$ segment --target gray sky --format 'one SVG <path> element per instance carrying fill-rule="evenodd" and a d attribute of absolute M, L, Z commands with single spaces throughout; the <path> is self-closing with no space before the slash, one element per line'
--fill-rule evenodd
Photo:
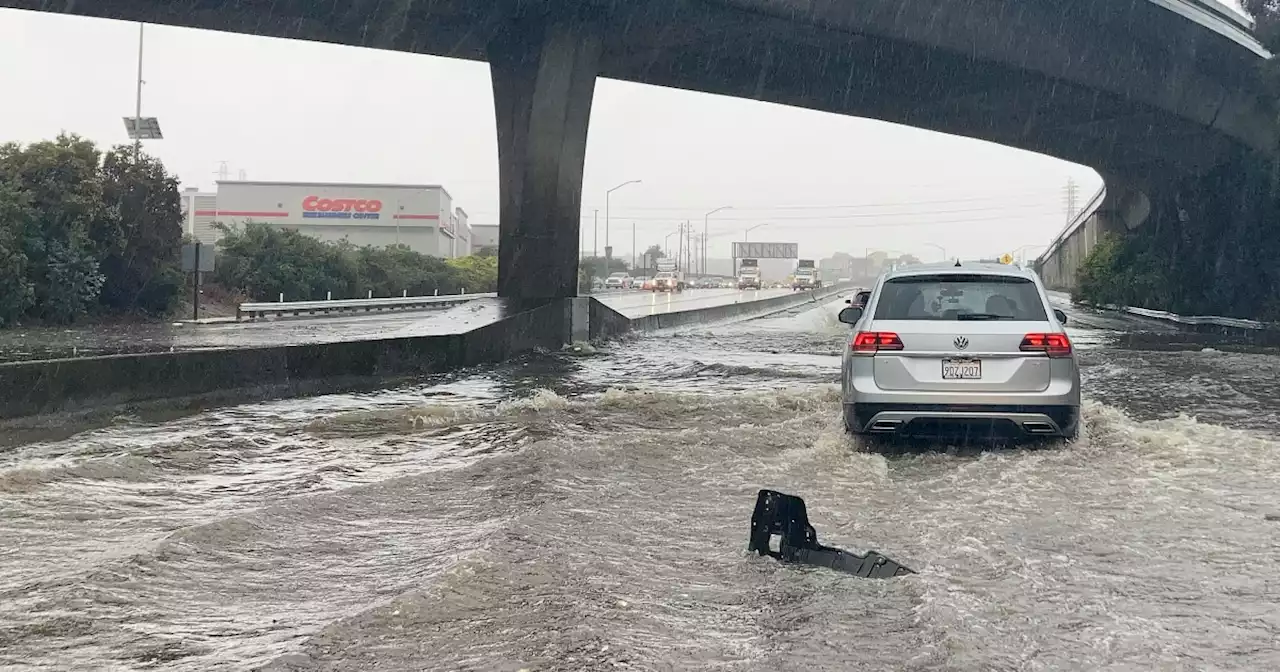
<path fill-rule="evenodd" d="M 685 218 L 702 225 L 704 212 L 728 204 L 734 208 L 711 217 L 711 255 L 727 257 L 729 245 L 749 226 L 769 224 L 751 233 L 751 241 L 798 241 L 802 257 L 823 257 L 838 250 L 861 256 L 867 247 L 911 253 L 930 261 L 941 253 L 924 243 L 942 245 L 950 254 L 973 258 L 1049 242 L 1065 224 L 1066 184 L 1074 178 L 1081 205 L 1102 186 L 1091 168 L 992 144 L 887 123 L 706 94 L 603 80 L 598 83 L 589 139 L 583 200 L 583 250 L 592 249 L 592 210 L 599 208 L 599 250 L 604 253 L 605 190 L 626 180 L 642 179 L 611 196 L 611 240 L 618 255 L 630 254 L 633 221 L 639 250 L 659 242 Z M 143 114 L 159 117 L 166 139 L 145 145 L 188 185 L 211 190 L 220 161 L 228 161 L 233 180 L 242 168 L 252 180 L 443 183 L 475 223 L 497 223 L 497 162 L 491 90 L 486 64 L 408 54 L 148 25 L 144 63 Z M 128 142 L 121 118 L 134 114 L 138 24 L 0 9 L 0 89 L 13 104 L 1 108 L 0 140 L 37 141 L 69 130 L 106 145 Z"/>

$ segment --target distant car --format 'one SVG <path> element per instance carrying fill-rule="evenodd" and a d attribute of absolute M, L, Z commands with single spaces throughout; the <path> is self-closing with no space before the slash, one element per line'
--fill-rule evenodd
<path fill-rule="evenodd" d="M 1065 330 L 1066 314 L 1052 308 L 1039 278 L 1029 270 L 1003 264 L 915 265 L 881 275 L 863 307 L 855 299 L 840 312 L 839 321 L 855 326 L 843 355 L 842 386 L 843 417 L 846 430 L 875 442 L 898 435 L 937 438 L 983 438 L 1076 437 L 1079 431 L 1081 390 L 1080 376 L 1073 346 Z"/>
<path fill-rule="evenodd" d="M 629 289 L 633 281 L 627 272 L 616 272 L 606 278 L 605 283 L 605 289 Z"/>

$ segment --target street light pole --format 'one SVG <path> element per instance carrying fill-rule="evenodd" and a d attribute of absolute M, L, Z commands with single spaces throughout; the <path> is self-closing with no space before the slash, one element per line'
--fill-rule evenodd
<path fill-rule="evenodd" d="M 138 58 L 137 69 L 136 97 L 135 118 L 135 127 L 140 131 L 143 78 L 143 60 L 144 32 L 145 24 L 139 23 L 139 30 Z M 135 165 L 140 161 L 141 139 L 140 132 L 135 139 L 134 150 Z"/>
<path fill-rule="evenodd" d="M 768 223 L 763 223 L 747 228 L 744 232 L 744 242 L 749 242 L 749 233 L 753 230 L 768 225 Z"/>
<path fill-rule="evenodd" d="M 936 244 L 925 242 L 924 245 L 937 249 L 941 252 L 943 260 L 944 262 L 948 259 L 945 247 Z"/>
<path fill-rule="evenodd" d="M 629 180 L 618 185 L 606 191 L 606 224 L 605 229 L 606 239 L 605 243 L 606 255 L 606 271 L 610 271 L 609 263 L 611 259 L 610 232 L 610 196 L 613 192 L 630 184 L 638 183 L 642 180 Z"/>
<path fill-rule="evenodd" d="M 718 212 L 732 208 L 732 206 L 723 206 L 707 212 L 704 216 L 704 227 L 702 243 L 702 275 L 707 276 L 707 254 L 708 226 L 709 216 Z"/>
<path fill-rule="evenodd" d="M 1032 248 L 1048 247 L 1048 245 L 1038 244 L 1026 244 L 1014 250 L 1013 256 L 1017 257 L 1021 254 L 1021 259 L 1020 264 L 1025 266 L 1026 262 L 1026 258 L 1025 251 Z"/>

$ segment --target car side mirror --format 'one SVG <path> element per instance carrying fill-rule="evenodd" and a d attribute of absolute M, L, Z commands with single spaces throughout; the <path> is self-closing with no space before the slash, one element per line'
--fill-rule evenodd
<path fill-rule="evenodd" d="M 1053 313 L 1055 317 L 1059 323 L 1065 326 L 1068 322 L 1066 314 L 1062 310 L 1058 309 L 1053 309 Z"/>
<path fill-rule="evenodd" d="M 850 306 L 841 310 L 838 316 L 838 320 L 842 323 L 853 325 L 856 324 L 863 314 L 863 309 L 856 306 Z"/>

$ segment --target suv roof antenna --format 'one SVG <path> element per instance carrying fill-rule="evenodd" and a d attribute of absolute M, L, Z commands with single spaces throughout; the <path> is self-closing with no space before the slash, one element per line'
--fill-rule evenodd
<path fill-rule="evenodd" d="M 961 264 L 959 258 L 957 257 L 955 262 L 954 267 L 961 267 Z"/>

